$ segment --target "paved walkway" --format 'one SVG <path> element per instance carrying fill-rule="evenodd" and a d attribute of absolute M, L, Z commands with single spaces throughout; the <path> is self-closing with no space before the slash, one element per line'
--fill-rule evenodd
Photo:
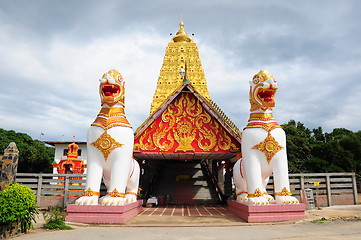
<path fill-rule="evenodd" d="M 149 208 L 145 208 L 144 211 L 138 216 L 194 216 L 222 216 L 231 215 L 228 211 L 226 207 L 227 206 L 211 205 L 168 205 L 163 207 Z"/>
<path fill-rule="evenodd" d="M 135 240 L 139 239 L 146 240 L 185 240 L 198 239 L 196 240 L 221 239 L 299 239 L 345 239 L 350 240 L 357 239 L 361 239 L 361 205 L 351 206 L 337 206 L 308 211 L 306 219 L 275 223 L 247 223 L 237 217 L 227 214 L 225 216 L 219 215 L 177 216 L 154 214 L 150 215 L 151 212 L 157 213 L 159 209 L 155 211 L 150 208 L 146 211 L 150 214 L 139 215 L 130 221 L 125 225 L 102 225 L 69 223 L 75 230 L 53 231 L 39 229 L 44 220 L 40 219 L 36 225 L 37 229 L 33 230 L 28 234 L 17 236 L 11 239 L 22 240 L 85 240 L 95 239 L 99 240 L 120 239 L 124 240 L 128 239 Z M 325 221 L 311 222 L 319 219 L 323 219 Z"/>

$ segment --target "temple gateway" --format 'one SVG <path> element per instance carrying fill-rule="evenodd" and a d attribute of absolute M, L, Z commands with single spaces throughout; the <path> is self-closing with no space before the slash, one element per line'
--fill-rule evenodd
<path fill-rule="evenodd" d="M 141 165 L 142 171 L 140 183 L 143 198 L 158 197 L 160 201 L 165 201 L 172 204 L 195 204 L 200 203 L 213 204 L 224 202 L 232 193 L 232 184 L 231 161 L 238 159 L 241 152 L 241 134 L 238 128 L 212 100 L 208 91 L 207 84 L 196 44 L 187 34 L 181 20 L 179 30 L 168 44 L 150 110 L 150 115 L 138 128 L 135 133 L 134 156 Z"/>

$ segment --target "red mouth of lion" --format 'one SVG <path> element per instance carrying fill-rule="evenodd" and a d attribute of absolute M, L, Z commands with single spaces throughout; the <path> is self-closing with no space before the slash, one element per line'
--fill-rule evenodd
<path fill-rule="evenodd" d="M 271 90 L 267 89 L 268 90 L 262 90 L 258 93 L 259 97 L 265 101 L 266 102 L 270 102 L 274 101 L 275 90 Z"/>
<path fill-rule="evenodd" d="M 102 87 L 102 91 L 105 97 L 106 96 L 114 96 L 118 95 L 120 91 L 120 87 L 116 85 L 105 85 Z"/>

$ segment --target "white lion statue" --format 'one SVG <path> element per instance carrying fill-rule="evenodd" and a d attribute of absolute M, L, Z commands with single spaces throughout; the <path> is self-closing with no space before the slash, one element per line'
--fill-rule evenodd
<path fill-rule="evenodd" d="M 284 131 L 281 127 L 275 120 L 272 114 L 272 109 L 275 105 L 274 97 L 278 88 L 278 84 L 272 75 L 264 70 L 259 71 L 250 82 L 250 90 L 249 97 L 251 106 L 249 121 L 242 134 L 242 153 L 243 157 L 237 161 L 234 167 L 233 172 L 236 189 L 237 201 L 242 202 L 247 202 L 251 205 L 266 205 L 275 199 L 266 192 L 266 186 L 268 182 L 269 176 L 273 173 L 275 197 L 276 204 L 298 204 L 299 202 L 295 197 L 291 196 L 288 174 L 288 166 L 286 150 L 286 136 Z"/>
<path fill-rule="evenodd" d="M 87 136 L 87 175 L 84 195 L 76 200 L 76 204 L 83 205 L 97 205 L 99 200 L 101 180 L 103 180 L 107 188 L 107 195 L 100 199 L 101 205 L 123 205 L 137 201 L 137 196 L 139 181 L 139 175 L 140 169 L 138 164 L 133 158 L 134 135 L 131 126 L 126 118 L 124 110 L 124 93 L 125 95 L 124 81 L 121 74 L 115 70 L 111 70 L 104 74 L 100 80 L 100 85 L 99 89 L 102 107 L 94 122 L 92 123 Z"/>

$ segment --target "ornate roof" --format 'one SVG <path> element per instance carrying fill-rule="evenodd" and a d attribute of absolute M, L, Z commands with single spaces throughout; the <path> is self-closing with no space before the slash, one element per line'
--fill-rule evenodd
<path fill-rule="evenodd" d="M 136 131 L 135 136 L 134 154 L 135 158 L 166 159 L 170 157 L 173 159 L 229 159 L 235 156 L 237 152 L 240 152 L 241 140 L 241 134 L 239 130 L 215 103 L 205 98 L 195 90 L 191 83 L 186 82 L 178 87 L 166 100 L 158 109 L 155 113 L 151 114 Z M 168 153 L 173 153 L 172 157 Z"/>

